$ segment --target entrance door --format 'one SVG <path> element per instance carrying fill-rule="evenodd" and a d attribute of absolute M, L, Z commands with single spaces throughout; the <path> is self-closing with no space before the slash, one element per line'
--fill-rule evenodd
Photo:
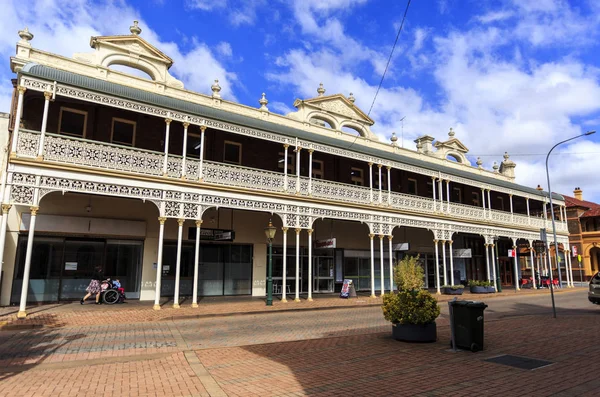
<path fill-rule="evenodd" d="M 313 257 L 314 265 L 314 292 L 334 292 L 334 261 L 333 257 Z"/>
<path fill-rule="evenodd" d="M 93 273 L 96 266 L 100 266 L 104 269 L 104 254 L 105 242 L 100 240 L 66 240 L 64 246 L 64 266 L 62 266 L 62 277 L 59 295 L 59 300 L 81 299 L 86 293 L 86 288 L 89 284 L 90 280 L 90 275 Z"/>
<path fill-rule="evenodd" d="M 511 261 L 501 260 L 501 267 L 500 265 L 501 273 L 501 280 L 504 285 L 513 285 L 513 277 L 512 270 Z"/>

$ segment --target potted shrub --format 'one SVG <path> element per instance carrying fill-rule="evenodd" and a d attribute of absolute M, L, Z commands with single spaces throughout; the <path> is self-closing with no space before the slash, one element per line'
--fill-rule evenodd
<path fill-rule="evenodd" d="M 419 264 L 418 257 L 405 257 L 394 269 L 394 279 L 398 288 L 398 292 L 384 295 L 382 308 L 385 319 L 392 323 L 392 337 L 397 340 L 412 342 L 435 342 L 437 338 L 437 330 L 435 320 L 440 315 L 440 309 L 436 300 L 427 290 L 423 290 L 423 270 Z"/>
<path fill-rule="evenodd" d="M 442 286 L 442 293 L 448 295 L 461 295 L 463 294 L 464 286 L 462 285 L 446 285 Z"/>
<path fill-rule="evenodd" d="M 488 281 L 470 280 L 469 282 L 470 292 L 473 293 L 493 293 L 495 292 L 495 288 L 492 282 Z"/>

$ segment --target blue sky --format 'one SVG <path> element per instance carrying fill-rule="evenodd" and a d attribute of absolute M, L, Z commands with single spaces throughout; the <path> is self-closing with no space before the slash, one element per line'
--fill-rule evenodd
<path fill-rule="evenodd" d="M 600 2 L 593 0 L 428 0 L 413 0 L 386 79 L 370 116 L 376 121 L 373 131 L 387 142 L 392 132 L 404 133 L 404 146 L 413 149 L 415 137 L 426 134 L 445 141 L 450 126 L 470 150 L 472 162 L 479 155 L 488 169 L 507 151 L 516 163 L 517 182 L 530 186 L 545 185 L 544 155 L 555 142 L 600 127 L 600 71 L 599 64 Z M 18 30 L 27 25 L 35 36 L 32 46 L 63 55 L 89 51 L 89 36 L 96 35 L 127 34 L 133 19 L 139 19 L 143 37 L 176 60 L 171 72 L 191 90 L 208 93 L 213 80 L 219 78 L 224 98 L 257 107 L 262 92 L 266 92 L 270 110 L 284 114 L 293 110 L 293 99 L 315 97 L 318 84 L 322 81 L 328 93 L 354 94 L 358 106 L 368 112 L 407 3 L 403 0 L 244 0 L 151 0 L 145 1 L 29 0 L 26 7 L 17 1 L 1 0 L 3 12 L 0 16 L 0 55 L 5 60 L 0 69 L 0 111 L 8 111 L 11 79 L 8 58 L 14 54 Z M 562 146 L 551 162 L 552 190 L 570 194 L 576 185 L 584 190 L 584 198 L 600 202 L 600 134 Z"/>

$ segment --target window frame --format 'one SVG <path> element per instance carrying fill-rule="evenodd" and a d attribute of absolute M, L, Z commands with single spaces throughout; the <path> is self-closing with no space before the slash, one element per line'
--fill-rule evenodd
<path fill-rule="evenodd" d="M 364 169 L 356 167 L 351 167 L 351 171 L 350 173 L 352 185 L 357 186 L 364 186 Z M 357 176 L 353 175 L 353 171 L 357 171 L 358 172 L 360 176 Z"/>
<path fill-rule="evenodd" d="M 373 188 L 378 190 L 379 188 L 379 174 L 381 171 L 382 189 L 383 190 L 388 190 L 387 185 L 387 176 L 385 172 L 383 172 L 383 167 L 376 167 L 374 175 Z"/>
<path fill-rule="evenodd" d="M 64 106 L 61 105 L 59 115 L 58 134 L 63 135 L 69 136 L 86 139 L 88 112 L 81 110 Z M 78 135 L 66 132 L 61 131 L 63 115 L 64 110 L 71 113 L 80 114 L 84 115 L 84 120 L 83 131 L 82 135 Z"/>
<path fill-rule="evenodd" d="M 408 194 L 414 195 L 418 195 L 418 182 L 416 178 L 408 178 L 407 191 Z M 411 193 L 411 184 L 413 184 L 414 182 L 414 191 L 415 192 Z"/>
<path fill-rule="evenodd" d="M 314 179 L 321 179 L 321 181 L 324 177 L 324 161 L 322 160 L 312 159 L 313 164 L 312 165 L 312 173 L 311 177 Z M 314 163 L 319 163 L 320 165 L 320 169 L 316 170 L 314 166 Z"/>
<path fill-rule="evenodd" d="M 459 187 L 453 187 L 452 190 L 452 194 L 454 197 L 455 193 L 459 193 L 457 195 L 458 202 L 457 200 L 456 203 L 461 203 L 462 205 L 462 189 Z M 452 202 L 452 197 L 451 200 Z"/>
<path fill-rule="evenodd" d="M 471 200 L 473 205 L 478 207 L 482 205 L 481 202 L 480 196 L 478 192 L 471 192 Z"/>
<path fill-rule="evenodd" d="M 295 172 L 295 166 L 296 156 L 292 153 L 291 155 L 289 151 L 288 152 L 288 161 L 287 165 L 288 169 L 288 174 L 294 174 Z M 277 166 L 280 171 L 284 173 L 284 168 L 285 158 L 284 159 L 285 152 L 279 152 L 278 155 L 278 162 Z M 284 161 L 279 162 L 281 161 L 279 160 L 284 160 Z"/>
<path fill-rule="evenodd" d="M 238 142 L 225 140 L 223 146 L 223 162 L 229 164 L 241 165 L 242 163 L 242 148 L 243 148 L 242 144 Z M 226 160 L 226 147 L 228 144 L 233 146 L 237 146 L 239 149 L 238 161 L 236 162 Z"/>
<path fill-rule="evenodd" d="M 134 147 L 135 145 L 136 134 L 137 128 L 137 122 L 135 121 L 130 120 L 117 117 L 112 117 L 111 126 L 111 143 L 119 145 L 124 146 Z M 121 123 L 133 125 L 133 131 L 132 140 L 131 144 L 125 142 L 115 141 L 114 138 L 114 133 L 115 121 Z"/>
<path fill-rule="evenodd" d="M 504 198 L 500 196 L 497 196 L 497 199 L 500 205 L 499 206 L 501 211 L 506 211 L 505 208 Z"/>
<path fill-rule="evenodd" d="M 186 150 L 190 151 L 188 152 L 190 153 L 186 153 L 186 158 L 200 159 L 200 152 L 189 145 L 190 141 L 190 137 L 201 139 L 201 135 L 200 133 L 190 132 L 188 128 L 187 137 L 187 145 Z M 192 155 L 189 154 L 192 153 Z M 205 143 L 206 145 L 206 140 Z"/>

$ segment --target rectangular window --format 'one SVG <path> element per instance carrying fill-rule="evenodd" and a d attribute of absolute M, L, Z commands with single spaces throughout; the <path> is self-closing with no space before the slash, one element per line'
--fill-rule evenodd
<path fill-rule="evenodd" d="M 408 181 L 408 193 L 412 195 L 416 195 L 417 193 L 417 187 L 418 189 L 417 180 L 415 179 L 409 178 Z M 433 191 L 431 191 L 431 194 L 433 194 Z"/>
<path fill-rule="evenodd" d="M 112 122 L 112 129 L 111 142 L 117 144 L 128 146 L 134 146 L 135 140 L 136 122 L 124 119 L 117 118 L 113 117 Z"/>
<path fill-rule="evenodd" d="M 387 175 L 383 168 L 384 167 L 380 168 L 376 168 L 375 170 L 374 181 L 374 187 L 375 189 L 379 189 L 379 174 L 381 171 L 382 189 L 383 190 L 387 190 Z"/>
<path fill-rule="evenodd" d="M 190 133 L 188 130 L 187 140 L 186 153 L 186 157 L 191 158 L 199 159 L 200 155 L 200 150 L 201 136 L 198 134 Z"/>
<path fill-rule="evenodd" d="M 432 197 L 433 195 L 433 182 L 428 182 L 426 183 L 427 189 L 427 197 Z"/>
<path fill-rule="evenodd" d="M 224 141 L 224 154 L 223 161 L 226 163 L 236 164 L 241 165 L 242 161 L 242 144 L 236 142 L 228 141 Z"/>
<path fill-rule="evenodd" d="M 288 158 L 287 162 L 288 174 L 292 174 L 295 173 L 295 156 L 288 151 Z M 278 168 L 282 173 L 285 165 L 284 152 L 279 152 L 278 155 Z"/>
<path fill-rule="evenodd" d="M 87 112 L 71 108 L 61 107 L 60 111 L 59 120 L 59 134 L 69 135 L 82 138 L 85 138 L 86 132 L 87 116 Z"/>
<path fill-rule="evenodd" d="M 351 180 L 353 185 L 362 186 L 364 186 L 364 176 L 363 169 L 352 167 L 351 170 Z"/>
<path fill-rule="evenodd" d="M 321 160 L 314 160 L 313 158 L 312 165 L 312 178 L 321 179 L 323 179 L 324 169 L 324 162 Z"/>
<path fill-rule="evenodd" d="M 505 211 L 505 207 L 503 197 L 498 196 L 497 198 L 498 200 L 500 210 Z"/>
<path fill-rule="evenodd" d="M 460 188 L 454 187 L 453 190 L 452 201 L 458 203 L 462 203 L 462 192 Z"/>
<path fill-rule="evenodd" d="M 479 196 L 480 197 L 478 192 L 472 192 L 472 204 L 475 206 L 480 206 L 481 204 L 480 200 Z"/>

